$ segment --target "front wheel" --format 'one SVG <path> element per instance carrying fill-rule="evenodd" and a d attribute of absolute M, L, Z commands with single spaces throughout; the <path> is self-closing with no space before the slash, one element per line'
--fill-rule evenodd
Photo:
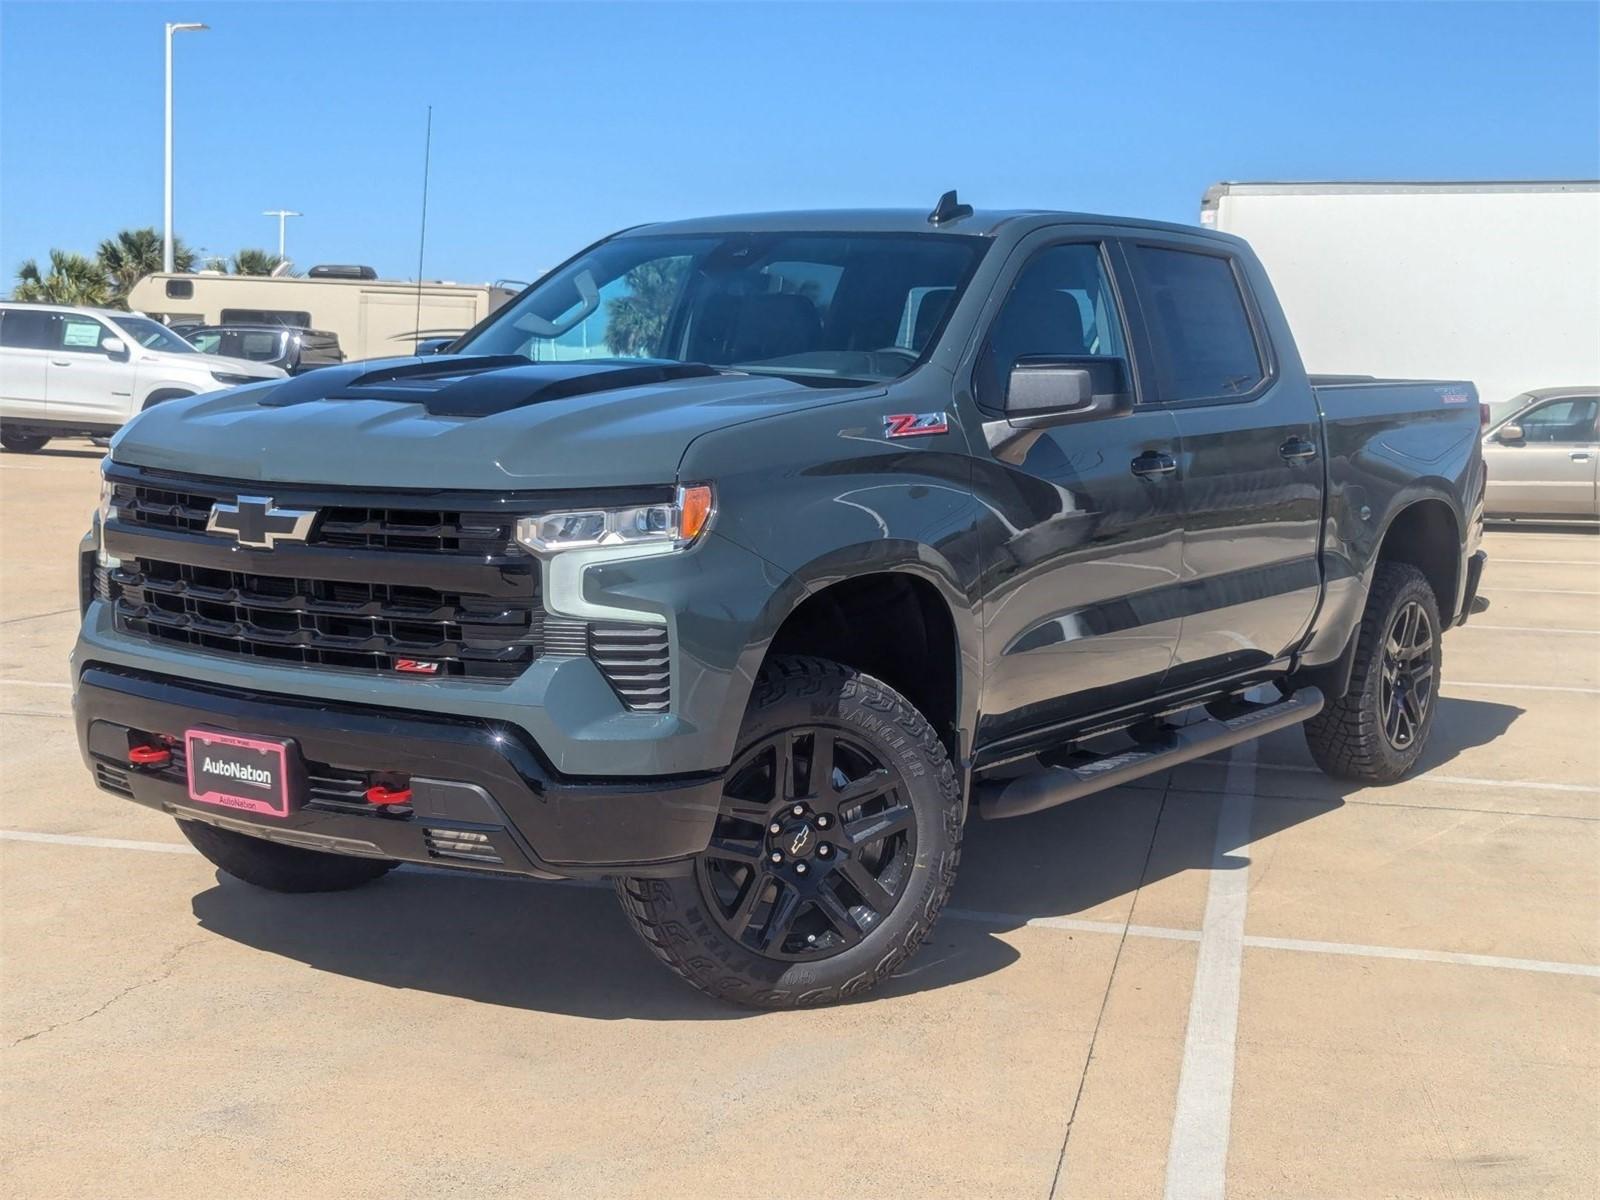
<path fill-rule="evenodd" d="M 961 847 L 961 804 L 956 775 L 945 749 L 925 718 L 905 698 L 881 682 L 824 660 L 785 656 L 769 664 L 758 682 L 741 730 L 740 747 L 726 776 L 721 810 L 710 845 L 686 876 L 665 879 L 622 878 L 616 884 L 627 918 L 658 958 L 690 983 L 713 996 L 756 1007 L 783 1008 L 833 1002 L 864 993 L 888 977 L 914 952 L 931 928 L 951 890 Z"/>
<path fill-rule="evenodd" d="M 34 453 L 43 448 L 51 438 L 47 435 L 21 433 L 0 426 L 0 445 L 5 451 L 15 453 Z"/>
<path fill-rule="evenodd" d="M 1427 578 L 1413 565 L 1385 561 L 1378 565 L 1359 632 L 1353 672 L 1347 693 L 1304 725 L 1313 760 L 1330 776 L 1368 783 L 1395 783 L 1411 770 L 1423 752 L 1433 722 L 1442 663 L 1441 625 L 1436 598 Z"/>

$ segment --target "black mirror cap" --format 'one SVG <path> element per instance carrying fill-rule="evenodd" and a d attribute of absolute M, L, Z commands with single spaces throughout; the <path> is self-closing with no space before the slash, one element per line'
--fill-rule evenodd
<path fill-rule="evenodd" d="M 1005 407 L 1006 417 L 1013 426 L 1022 428 L 1123 415 L 1132 407 L 1126 360 L 1099 356 L 1064 357 L 1026 356 L 1016 361 L 1009 375 Z"/>

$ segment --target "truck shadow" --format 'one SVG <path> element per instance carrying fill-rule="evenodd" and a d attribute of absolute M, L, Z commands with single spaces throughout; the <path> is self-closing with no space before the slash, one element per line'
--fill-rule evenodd
<path fill-rule="evenodd" d="M 259 891 L 225 877 L 192 900 L 201 928 L 245 945 L 349 978 L 502 1006 L 597 1019 L 708 1020 L 762 1015 L 708 999 L 676 980 L 648 954 L 627 926 L 607 886 L 539 883 L 405 868 L 358 892 L 289 897 Z M 906 995 L 981 978 L 1017 962 L 1022 953 L 998 935 L 1039 917 L 1081 917 L 1117 925 L 1129 918 L 1127 898 L 1138 889 L 1190 870 L 1210 868 L 1219 849 L 1225 863 L 1245 864 L 1236 846 L 1215 846 L 1216 830 L 1226 763 L 1199 763 L 1028 817 L 992 823 L 975 819 L 968 825 L 960 880 L 947 913 L 912 962 L 874 996 Z M 1251 838 L 1259 841 L 1336 811 L 1355 787 L 1312 773 L 1299 731 L 1289 730 L 1259 742 Z M 1424 769 L 1438 769 L 1465 750 L 1499 738 L 1523 710 L 1507 705 L 1446 697 L 1441 703 Z"/>

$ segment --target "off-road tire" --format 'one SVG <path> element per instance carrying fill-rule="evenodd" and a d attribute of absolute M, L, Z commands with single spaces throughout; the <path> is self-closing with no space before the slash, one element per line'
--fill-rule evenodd
<path fill-rule="evenodd" d="M 914 953 L 933 926 L 950 893 L 959 861 L 963 814 L 958 778 L 945 748 L 924 716 L 903 696 L 879 680 L 823 659 L 784 655 L 769 662 L 759 677 L 738 739 L 741 750 L 788 728 L 833 722 L 872 747 L 901 772 L 906 801 L 914 812 L 916 847 L 910 874 L 896 906 L 855 945 L 821 960 L 781 961 L 759 954 L 733 938 L 710 913 L 699 878 L 694 874 L 664 879 L 627 877 L 614 881 L 626 918 L 658 959 L 687 982 L 714 997 L 747 1006 L 774 1009 L 827 1004 L 862 995 L 888 978 Z"/>
<path fill-rule="evenodd" d="M 397 865 L 396 861 L 336 855 L 280 844 L 195 821 L 179 820 L 177 825 L 192 845 L 217 868 L 242 881 L 276 893 L 305 893 L 341 891 L 359 887 L 382 876 Z"/>
<path fill-rule="evenodd" d="M 1383 561 L 1377 567 L 1362 620 L 1350 684 L 1344 696 L 1326 706 L 1303 727 L 1313 760 L 1330 777 L 1374 784 L 1392 784 L 1406 775 L 1424 752 L 1437 707 L 1442 664 L 1442 628 L 1435 595 L 1426 577 L 1414 565 Z M 1404 749 L 1393 746 L 1382 728 L 1380 692 L 1384 668 L 1385 640 L 1399 612 L 1413 601 L 1421 606 L 1432 628 L 1432 690 L 1416 735 Z"/>
<path fill-rule="evenodd" d="M 19 433 L 0 425 L 0 445 L 5 451 L 13 453 L 35 453 L 44 447 L 50 439 L 49 435 Z"/>

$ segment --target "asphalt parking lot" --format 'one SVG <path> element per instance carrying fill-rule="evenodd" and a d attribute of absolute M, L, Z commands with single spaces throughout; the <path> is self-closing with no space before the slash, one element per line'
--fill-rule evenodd
<path fill-rule="evenodd" d="M 718 1005 L 671 978 L 635 942 L 608 891 L 402 869 L 364 891 L 320 897 L 273 896 L 219 877 L 164 818 L 91 787 L 70 724 L 66 657 L 78 617 L 72 550 L 95 500 L 98 450 L 64 441 L 37 455 L 0 457 L 0 854 L 5 1178 L 11 1196 L 287 1196 L 1215 1196 L 1595 1196 L 1600 1185 L 1600 536 L 1521 528 L 1488 535 L 1487 609 L 1446 638 L 1443 695 L 1423 773 L 1390 789 L 1351 789 L 1314 772 L 1298 731 L 1028 819 L 971 827 L 954 905 L 909 971 L 871 1001 L 830 1010 L 757 1014 Z"/>

